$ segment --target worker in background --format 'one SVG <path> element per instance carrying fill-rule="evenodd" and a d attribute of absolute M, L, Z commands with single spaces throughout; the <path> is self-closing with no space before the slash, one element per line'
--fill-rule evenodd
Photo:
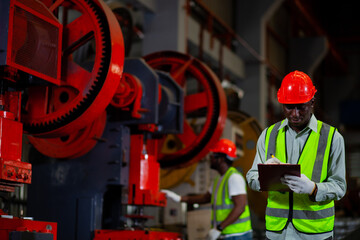
<path fill-rule="evenodd" d="M 301 176 L 284 175 L 281 179 L 282 183 L 288 186 L 292 190 L 288 192 L 269 191 L 266 212 L 266 239 L 307 239 L 316 240 L 333 239 L 334 220 L 335 214 L 334 201 L 342 198 L 346 192 L 344 139 L 338 131 L 333 127 L 316 119 L 313 113 L 315 100 L 314 96 L 317 91 L 308 75 L 299 71 L 294 71 L 285 76 L 277 95 L 278 99 L 282 106 L 286 119 L 265 129 L 260 136 L 257 143 L 257 152 L 252 167 L 248 172 L 246 176 L 250 187 L 255 190 L 260 191 L 257 165 L 261 163 L 270 164 L 280 164 L 285 163 L 300 164 Z M 272 153 L 276 157 L 271 157 Z"/>
<path fill-rule="evenodd" d="M 211 223 L 212 227 L 207 236 L 208 240 L 222 239 L 231 240 L 247 240 L 252 239 L 252 231 L 249 208 L 247 202 L 247 198 L 246 183 L 244 177 L 232 165 L 233 161 L 237 158 L 236 153 L 236 147 L 234 143 L 227 139 L 222 139 L 216 143 L 210 151 L 211 168 L 217 171 L 221 175 L 216 177 L 213 184 L 206 193 L 192 196 L 180 196 L 173 192 L 167 190 L 163 190 L 167 195 L 167 197 L 177 202 L 185 202 L 189 204 L 197 203 L 202 204 L 211 202 L 212 206 L 212 216 Z"/>

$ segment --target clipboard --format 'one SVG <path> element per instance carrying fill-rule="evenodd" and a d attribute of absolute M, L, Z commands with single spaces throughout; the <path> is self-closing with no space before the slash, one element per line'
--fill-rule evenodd
<path fill-rule="evenodd" d="M 287 192 L 291 191 L 288 186 L 281 183 L 280 178 L 286 174 L 293 175 L 300 177 L 301 176 L 300 169 L 300 165 L 298 164 L 258 164 L 258 168 L 260 185 L 260 191 L 276 191 Z"/>

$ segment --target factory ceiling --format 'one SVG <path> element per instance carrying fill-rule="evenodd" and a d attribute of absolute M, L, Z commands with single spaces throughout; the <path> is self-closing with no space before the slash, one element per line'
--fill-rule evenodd
<path fill-rule="evenodd" d="M 320 23 L 328 34 L 329 36 L 333 38 L 335 42 L 342 46 L 346 45 L 355 47 L 359 48 L 360 38 L 360 18 L 356 1 L 352 1 L 348 0 L 344 1 L 327 1 L 323 0 L 311 1 L 307 0 L 313 9 L 314 13 L 317 17 Z"/>
<path fill-rule="evenodd" d="M 295 0 L 294 3 L 301 2 L 305 6 L 308 11 L 308 13 L 314 16 L 314 20 L 318 23 L 320 27 L 340 56 L 348 65 L 352 57 L 360 54 L 360 18 L 356 1 L 349 0 L 341 1 L 334 1 L 318 0 L 314 1 L 310 0 Z M 327 63 L 330 64 L 331 69 L 340 70 L 332 67 L 334 67 L 333 59 L 326 59 Z M 343 71 L 348 72 L 347 68 L 343 69 Z M 340 73 L 335 71 L 333 74 Z"/>

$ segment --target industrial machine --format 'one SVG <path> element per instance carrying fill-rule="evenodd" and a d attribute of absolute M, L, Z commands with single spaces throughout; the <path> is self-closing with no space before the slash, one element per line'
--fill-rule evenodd
<path fill-rule="evenodd" d="M 1 85 L 0 144 L 0 190 L 10 192 L 20 184 L 28 183 L 28 215 L 36 220 L 12 218 L 2 211 L 0 221 L 0 239 L 47 239 L 58 240 L 146 239 L 181 239 L 178 233 L 146 228 L 146 220 L 153 217 L 144 214 L 144 206 L 161 207 L 166 205 L 165 195 L 159 191 L 159 169 L 186 166 L 200 160 L 207 154 L 208 150 L 220 137 L 224 126 L 227 112 L 226 97 L 217 77 L 204 63 L 189 55 L 171 51 L 159 52 L 137 59 L 125 59 L 122 33 L 116 17 L 109 7 L 100 0 L 5 0 L 0 3 L 1 18 L 0 25 L 0 79 Z M 24 132 L 32 147 L 26 157 L 30 163 L 21 160 L 22 137 Z M 201 127 L 194 124 L 198 118 L 205 119 Z M 127 212 L 130 205 L 133 212 Z"/>

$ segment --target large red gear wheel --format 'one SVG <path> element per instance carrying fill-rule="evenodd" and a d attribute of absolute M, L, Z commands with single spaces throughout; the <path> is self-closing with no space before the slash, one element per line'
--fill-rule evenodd
<path fill-rule="evenodd" d="M 200 160 L 209 152 L 209 148 L 218 141 L 222 134 L 227 116 L 227 105 L 225 93 L 218 78 L 212 70 L 205 64 L 199 60 L 189 55 L 171 51 L 164 51 L 151 54 L 144 57 L 145 60 L 152 68 L 169 73 L 173 78 L 184 90 L 185 95 L 184 108 L 184 130 L 182 134 L 175 135 L 175 142 L 181 142 L 181 149 L 167 153 L 160 151 L 158 158 L 162 168 L 187 166 Z M 171 144 L 165 137 L 159 145 L 162 149 L 164 145 L 168 146 L 180 144 Z M 201 124 L 191 124 L 197 120 L 200 120 Z"/>
<path fill-rule="evenodd" d="M 22 112 L 22 120 L 25 132 L 37 137 L 59 137 L 68 135 L 89 125 L 103 112 L 110 102 L 122 76 L 124 61 L 124 47 L 122 34 L 117 20 L 109 7 L 103 1 L 91 0 L 73 0 L 55 1 L 52 6 L 52 1 L 45 0 L 43 1 L 55 15 L 63 16 L 59 20 L 63 25 L 62 68 L 61 82 L 60 86 L 44 86 L 32 87 L 24 94 L 26 102 Z M 82 48 L 90 44 L 95 50 L 90 66 L 85 66 L 74 60 L 74 55 Z M 77 19 L 69 19 L 75 16 Z"/>

